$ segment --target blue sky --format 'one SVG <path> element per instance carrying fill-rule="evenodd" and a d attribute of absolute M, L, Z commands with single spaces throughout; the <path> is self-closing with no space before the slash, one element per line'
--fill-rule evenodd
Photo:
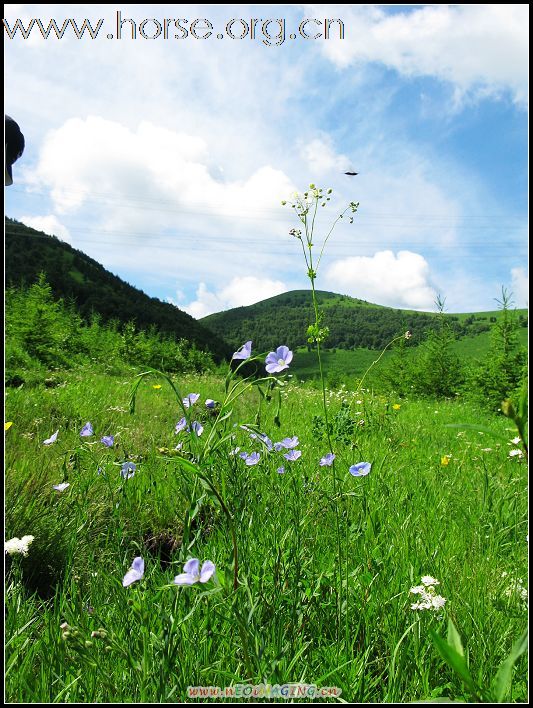
<path fill-rule="evenodd" d="M 332 236 L 318 274 L 317 287 L 392 306 L 431 310 L 438 292 L 451 312 L 494 309 L 503 285 L 513 292 L 516 306 L 527 306 L 528 8 L 524 5 L 337 5 L 128 5 L 5 5 L 5 18 L 12 30 L 18 17 L 27 29 L 32 19 L 64 21 L 105 20 L 96 40 L 71 33 L 44 39 L 35 25 L 29 37 L 5 38 L 5 106 L 25 133 L 27 148 L 14 167 L 15 184 L 5 190 L 5 214 L 60 237 L 132 284 L 199 317 L 308 285 L 299 245 L 287 232 L 298 224 L 280 202 L 313 183 L 333 190 L 333 200 L 318 222 L 316 244 L 348 201 L 361 204 L 353 225 L 342 222 Z M 115 31 L 117 9 L 151 36 L 178 12 L 184 27 L 196 19 L 210 21 L 214 34 L 206 39 L 174 38 L 170 23 L 168 39 L 124 36 L 132 24 L 124 24 L 122 40 L 106 38 Z M 344 39 L 332 29 L 331 38 L 303 39 L 297 31 L 302 19 L 342 19 Z M 285 39 L 264 44 L 263 22 L 274 38 L 285 23 Z M 224 28 L 233 19 L 233 31 L 249 32 L 243 39 L 231 39 Z M 260 19 L 254 40 L 249 33 L 252 18 Z M 206 22 L 198 22 L 198 34 L 208 33 Z M 350 168 L 360 173 L 352 179 L 342 174 Z M 319 26 L 308 22 L 307 33 Z"/>

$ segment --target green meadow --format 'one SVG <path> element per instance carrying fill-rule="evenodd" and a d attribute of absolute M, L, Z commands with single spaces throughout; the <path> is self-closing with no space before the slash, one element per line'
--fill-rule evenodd
<path fill-rule="evenodd" d="M 337 690 L 325 702 L 527 701 L 526 662 L 522 636 L 527 623 L 527 461 L 512 420 L 460 399 L 414 399 L 341 384 L 326 391 L 330 437 L 336 457 L 332 467 L 318 464 L 328 451 L 322 392 L 287 375 L 311 365 L 299 351 L 275 388 L 218 373 L 138 376 L 139 366 L 112 372 L 88 364 L 56 373 L 46 384 L 8 388 L 6 402 L 6 507 L 5 538 L 34 536 L 26 554 L 6 555 L 5 695 L 8 702 L 177 702 L 201 700 L 188 687 L 229 687 L 231 692 L 258 685 L 308 684 Z M 177 586 L 174 581 L 190 558 L 214 562 L 216 570 L 205 582 Z M 441 601 L 433 608 L 415 609 L 423 576 L 429 576 Z M 300 456 L 290 461 L 291 447 L 270 450 L 263 435 L 273 443 L 296 436 Z M 125 588 L 122 583 L 135 558 L 144 559 L 144 574 Z M 366 476 L 353 476 L 349 468 L 364 461 L 372 466 Z M 185 410 L 180 401 L 194 391 L 201 397 Z M 183 417 L 191 429 L 174 432 Z M 114 436 L 112 448 L 101 442 L 102 436 Z M 93 435 L 79 435 L 89 421 Z M 209 398 L 217 402 L 213 410 L 204 405 Z M 52 487 L 68 482 L 62 492 Z"/>

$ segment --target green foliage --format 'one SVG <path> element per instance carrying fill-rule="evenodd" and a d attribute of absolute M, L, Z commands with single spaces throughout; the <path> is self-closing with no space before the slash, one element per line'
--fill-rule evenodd
<path fill-rule="evenodd" d="M 474 399 L 493 410 L 499 410 L 503 400 L 511 398 L 516 401 L 520 390 L 525 384 L 527 373 L 527 351 L 519 344 L 519 335 L 521 324 L 516 312 L 511 309 L 512 305 L 511 295 L 502 287 L 502 299 L 497 301 L 500 306 L 501 315 L 492 326 L 490 337 L 490 347 L 488 353 L 482 360 L 478 360 L 471 368 L 467 385 L 469 393 Z"/>
<path fill-rule="evenodd" d="M 446 640 L 433 630 L 430 631 L 434 645 L 441 656 L 462 681 L 468 693 L 475 702 L 501 703 L 506 701 L 511 690 L 514 666 L 520 657 L 528 650 L 528 632 L 527 628 L 514 644 L 509 655 L 502 663 L 492 681 L 486 685 L 479 685 L 473 678 L 468 665 L 468 659 L 465 655 L 460 636 L 451 618 L 448 619 L 448 634 Z"/>
<path fill-rule="evenodd" d="M 73 304 L 54 299 L 51 287 L 42 273 L 37 281 L 27 289 L 9 288 L 6 293 L 6 384 L 15 386 L 46 381 L 47 371 L 68 368 L 89 362 L 96 363 L 103 367 L 146 366 L 158 367 L 170 372 L 200 372 L 212 369 L 214 364 L 211 354 L 199 350 L 195 344 L 183 339 L 177 341 L 169 334 L 160 334 L 153 325 L 146 331 L 138 330 L 132 321 L 122 326 L 115 320 L 103 325 L 101 315 L 93 313 L 88 323 L 81 318 Z"/>

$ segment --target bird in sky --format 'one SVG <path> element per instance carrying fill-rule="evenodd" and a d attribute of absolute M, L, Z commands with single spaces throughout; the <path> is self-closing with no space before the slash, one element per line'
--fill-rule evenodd
<path fill-rule="evenodd" d="M 343 174 L 350 176 L 355 176 L 359 173 L 355 172 L 346 172 Z"/>

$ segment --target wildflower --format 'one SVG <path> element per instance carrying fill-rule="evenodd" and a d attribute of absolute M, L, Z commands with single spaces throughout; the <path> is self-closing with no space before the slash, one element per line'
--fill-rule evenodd
<path fill-rule="evenodd" d="M 266 448 L 268 452 L 272 452 L 273 448 L 274 450 L 274 445 L 272 441 L 268 436 L 264 435 L 263 435 L 259 437 L 261 441 Z"/>
<path fill-rule="evenodd" d="M 442 609 L 447 601 L 444 597 L 436 594 L 434 586 L 440 584 L 438 580 L 430 576 L 422 576 L 421 581 L 422 585 L 415 586 L 410 589 L 410 593 L 416 595 L 420 595 L 420 601 L 410 605 L 412 610 L 435 610 Z"/>
<path fill-rule="evenodd" d="M 5 431 L 6 431 L 12 426 L 13 422 L 5 422 Z"/>
<path fill-rule="evenodd" d="M 44 445 L 50 445 L 56 442 L 59 430 L 58 430 L 53 434 L 52 433 L 51 437 L 44 441 L 43 442 Z"/>
<path fill-rule="evenodd" d="M 289 365 L 293 358 L 293 352 L 286 346 L 279 346 L 275 352 L 270 352 L 265 359 L 266 369 L 267 373 L 278 373 L 286 369 Z"/>
<path fill-rule="evenodd" d="M 404 336 L 406 340 L 407 339 L 409 339 L 413 336 L 412 335 L 410 331 L 406 331 Z"/>
<path fill-rule="evenodd" d="M 196 403 L 196 401 L 200 398 L 200 394 L 194 393 L 190 393 L 184 398 L 183 399 L 183 404 L 185 408 L 188 408 Z"/>
<path fill-rule="evenodd" d="M 121 469 L 121 475 L 124 479 L 128 479 L 134 476 L 136 469 L 136 465 L 131 462 L 123 462 Z"/>
<path fill-rule="evenodd" d="M 216 403 L 215 402 L 213 399 L 207 399 L 205 402 L 205 406 L 210 409 L 216 408 L 215 407 Z"/>
<path fill-rule="evenodd" d="M 335 458 L 335 454 L 333 453 L 328 453 L 323 457 L 322 457 L 319 463 L 320 466 L 330 466 L 332 465 Z"/>
<path fill-rule="evenodd" d="M 364 476 L 368 475 L 371 470 L 372 463 L 365 462 L 361 462 L 354 465 L 350 466 L 349 470 L 350 474 L 357 477 Z"/>
<path fill-rule="evenodd" d="M 299 440 L 297 436 L 295 436 L 291 438 L 285 438 L 278 444 L 283 448 L 288 449 L 292 449 L 298 446 L 299 442 Z"/>
<path fill-rule="evenodd" d="M 200 422 L 196 421 L 195 420 L 192 424 L 192 429 L 196 434 L 199 438 L 203 432 L 204 428 Z"/>
<path fill-rule="evenodd" d="M 392 410 L 398 410 L 402 407 L 401 406 L 400 404 L 393 404 L 392 408 L 394 409 Z"/>
<path fill-rule="evenodd" d="M 9 555 L 20 554 L 27 556 L 29 547 L 34 540 L 34 536 L 30 535 L 26 535 L 20 539 L 16 537 L 5 542 L 5 553 L 8 553 Z"/>
<path fill-rule="evenodd" d="M 152 386 L 153 389 L 157 390 L 161 389 L 162 386 L 159 384 L 157 384 Z"/>
<path fill-rule="evenodd" d="M 142 557 L 136 557 L 133 561 L 131 568 L 127 572 L 123 579 L 123 587 L 127 587 L 133 583 L 143 578 L 144 572 L 144 561 Z"/>
<path fill-rule="evenodd" d="M 88 421 L 83 427 L 81 431 L 80 430 L 80 435 L 81 437 L 85 437 L 92 436 L 94 431 L 93 430 L 92 424 Z"/>
<path fill-rule="evenodd" d="M 243 345 L 240 349 L 233 354 L 232 360 L 244 360 L 248 359 L 251 355 L 252 343 L 252 339 Z"/>
<path fill-rule="evenodd" d="M 254 452 L 249 454 L 245 453 L 241 453 L 241 457 L 245 462 L 246 465 L 251 466 L 256 465 L 260 460 L 260 453 L 256 452 Z"/>
<path fill-rule="evenodd" d="M 523 455 L 523 454 L 522 450 L 518 449 L 514 449 L 509 452 L 509 457 L 513 457 L 518 456 L 520 459 Z"/>
<path fill-rule="evenodd" d="M 435 579 L 431 576 L 422 576 L 421 581 L 422 584 L 427 587 L 428 586 L 432 586 L 440 584 L 440 582 L 436 579 Z"/>
<path fill-rule="evenodd" d="M 300 450 L 290 450 L 289 452 L 283 455 L 287 460 L 291 461 L 295 461 L 301 457 L 302 453 Z"/>
<path fill-rule="evenodd" d="M 187 427 L 187 422 L 185 417 L 183 417 L 176 425 L 175 430 L 176 435 Z"/>
<path fill-rule="evenodd" d="M 514 599 L 519 598 L 526 603 L 528 599 L 528 593 L 527 589 L 523 586 L 523 582 L 522 578 L 515 579 L 510 577 L 510 585 L 505 589 L 504 594 L 506 597 Z M 502 572 L 502 577 L 507 576 L 507 573 L 503 574 Z"/>
<path fill-rule="evenodd" d="M 185 563 L 183 573 L 175 577 L 174 583 L 178 585 L 191 585 L 198 582 L 205 583 L 212 577 L 215 571 L 215 564 L 210 561 L 205 561 L 200 571 L 200 563 L 198 559 L 192 558 Z"/>
<path fill-rule="evenodd" d="M 285 473 L 285 467 L 283 466 L 281 466 L 277 468 L 277 473 L 281 474 Z"/>
<path fill-rule="evenodd" d="M 104 436 L 101 438 L 101 442 L 107 447 L 111 448 L 114 444 L 114 436 L 110 435 L 112 436 Z"/>
<path fill-rule="evenodd" d="M 237 455 L 238 452 L 239 454 L 240 448 L 241 447 L 237 447 L 232 450 L 231 450 L 229 454 L 233 456 Z"/>
<path fill-rule="evenodd" d="M 516 445 L 520 444 L 521 440 L 522 439 L 518 436 L 517 436 L 511 440 L 511 443 L 515 445 Z"/>
<path fill-rule="evenodd" d="M 70 483 L 66 482 L 64 482 L 57 485 L 53 485 L 53 489 L 59 492 L 61 492 L 63 491 L 70 486 Z"/>
<path fill-rule="evenodd" d="M 442 466 L 446 466 L 449 464 L 451 457 L 451 455 L 445 455 L 441 457 L 441 464 Z"/>

